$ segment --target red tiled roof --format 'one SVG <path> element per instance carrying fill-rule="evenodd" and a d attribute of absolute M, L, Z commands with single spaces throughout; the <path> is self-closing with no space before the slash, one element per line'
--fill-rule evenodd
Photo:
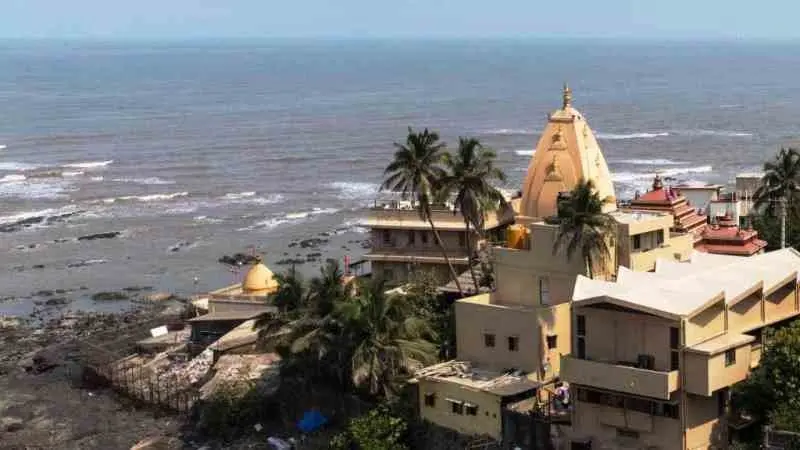
<path fill-rule="evenodd" d="M 729 244 L 709 244 L 704 241 L 694 247 L 697 250 L 703 252 L 715 254 L 724 254 L 737 256 L 750 256 L 756 254 L 768 245 L 765 241 L 754 239 L 754 240 L 747 242 L 743 245 Z"/>

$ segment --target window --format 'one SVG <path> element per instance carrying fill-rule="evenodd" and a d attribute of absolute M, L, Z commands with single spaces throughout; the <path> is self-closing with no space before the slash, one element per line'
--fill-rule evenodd
<path fill-rule="evenodd" d="M 383 279 L 389 281 L 393 279 L 393 273 L 392 269 L 386 268 L 384 269 L 383 270 Z"/>
<path fill-rule="evenodd" d="M 415 234 L 416 232 L 412 230 L 411 230 L 409 231 L 408 232 L 408 243 L 410 246 L 414 246 L 415 244 Z"/>
<path fill-rule="evenodd" d="M 664 241 L 664 230 L 658 230 L 656 233 L 656 245 L 659 246 L 663 245 Z"/>
<path fill-rule="evenodd" d="M 465 247 L 466 245 L 466 233 L 462 232 L 460 232 L 459 231 L 458 236 L 459 247 Z"/>
<path fill-rule="evenodd" d="M 478 411 L 478 406 L 473 404 L 467 403 L 465 405 L 466 415 L 476 416 Z"/>
<path fill-rule="evenodd" d="M 576 320 L 577 324 L 576 325 L 577 330 L 576 343 L 577 348 L 576 349 L 578 359 L 585 359 L 586 355 L 585 342 L 586 328 L 585 315 L 577 315 Z"/>
<path fill-rule="evenodd" d="M 512 336 L 508 337 L 508 347 L 509 351 L 518 351 L 519 349 L 519 338 L 516 336 Z"/>
<path fill-rule="evenodd" d="M 464 409 L 463 402 L 454 400 L 447 400 L 450 402 L 451 406 L 451 412 L 455 414 L 459 414 L 460 415 L 464 413 Z"/>
<path fill-rule="evenodd" d="M 679 418 L 679 404 L 661 402 L 639 397 L 623 395 L 583 388 L 578 388 L 577 393 L 578 401 L 583 402 L 607 406 L 631 411 L 635 411 L 650 415 L 672 418 L 676 419 Z"/>
<path fill-rule="evenodd" d="M 428 235 L 427 231 L 424 231 L 420 233 L 421 242 L 423 245 L 427 245 L 428 243 Z"/>
<path fill-rule="evenodd" d="M 547 278 L 539 278 L 539 289 L 540 305 L 550 305 L 549 290 L 549 282 Z"/>
<path fill-rule="evenodd" d="M 391 234 L 389 230 L 383 230 L 382 233 L 383 243 L 386 244 L 390 244 L 391 240 Z"/>
<path fill-rule="evenodd" d="M 547 339 L 547 348 L 550 349 L 555 349 L 557 346 L 557 335 L 548 335 L 546 339 Z"/>
<path fill-rule="evenodd" d="M 670 349 L 671 353 L 670 366 L 670 370 L 679 370 L 680 340 L 680 332 L 679 328 L 675 327 L 670 327 Z"/>
<path fill-rule="evenodd" d="M 735 364 L 736 362 L 736 349 L 730 349 L 725 351 L 725 366 L 727 367 Z"/>
<path fill-rule="evenodd" d="M 436 395 L 433 393 L 426 393 L 424 399 L 425 406 L 432 407 L 434 407 L 436 403 Z"/>
<path fill-rule="evenodd" d="M 628 438 L 637 439 L 639 438 L 639 434 L 637 431 L 622 429 L 617 429 L 617 436 L 623 438 Z"/>
<path fill-rule="evenodd" d="M 491 348 L 495 347 L 495 334 L 485 333 L 484 336 L 484 341 L 485 347 L 491 347 Z"/>
<path fill-rule="evenodd" d="M 639 250 L 641 247 L 641 235 L 635 235 L 632 237 L 633 243 L 632 245 L 634 250 Z"/>

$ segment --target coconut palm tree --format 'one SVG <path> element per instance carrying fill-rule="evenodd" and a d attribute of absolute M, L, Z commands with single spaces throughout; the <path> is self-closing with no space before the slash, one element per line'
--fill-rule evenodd
<path fill-rule="evenodd" d="M 413 196 L 416 208 L 421 219 L 428 222 L 435 240 L 447 264 L 453 280 L 462 296 L 463 292 L 456 273 L 432 217 L 432 203 L 435 199 L 445 172 L 442 166 L 444 157 L 446 153 L 446 144 L 439 139 L 438 133 L 425 129 L 421 132 L 416 132 L 409 126 L 405 144 L 394 143 L 396 150 L 393 161 L 387 166 L 384 172 L 385 179 L 381 186 L 381 190 L 388 190 L 401 193 L 405 197 L 409 195 Z"/>
<path fill-rule="evenodd" d="M 377 282 L 361 290 L 361 294 L 353 301 L 341 304 L 337 312 L 348 340 L 351 344 L 350 365 L 351 380 L 354 386 L 364 389 L 372 395 L 393 396 L 397 381 L 411 374 L 417 369 L 436 361 L 437 351 L 436 345 L 431 342 L 435 337 L 430 325 L 415 313 L 413 305 L 400 295 L 386 295 L 383 283 Z"/>
<path fill-rule="evenodd" d="M 764 174 L 762 178 L 761 185 L 754 194 L 754 205 L 756 209 L 761 210 L 769 214 L 775 214 L 775 205 L 779 205 L 779 211 L 781 218 L 781 247 L 785 246 L 786 239 L 785 234 L 785 222 L 788 211 L 792 211 L 793 217 L 797 218 L 800 214 L 797 208 L 796 196 L 800 187 L 800 153 L 792 148 L 781 148 L 773 161 L 769 161 L 764 164 Z"/>
<path fill-rule="evenodd" d="M 472 235 L 470 227 L 477 231 L 480 236 L 484 237 L 485 216 L 487 212 L 495 210 L 506 203 L 501 192 L 489 182 L 494 181 L 504 182 L 506 178 L 502 170 L 495 166 L 496 153 L 492 150 L 483 146 L 477 139 L 461 137 L 458 150 L 454 155 L 445 154 L 444 162 L 448 172 L 442 180 L 439 197 L 448 197 L 455 193 L 455 204 L 457 208 L 454 213 L 461 212 L 465 224 L 467 248 L 472 251 Z M 469 267 L 476 291 L 479 285 L 473 265 L 470 261 Z"/>
<path fill-rule="evenodd" d="M 566 248 L 567 257 L 571 259 L 578 250 L 585 263 L 588 276 L 593 279 L 594 266 L 599 265 L 603 268 L 611 257 L 610 251 L 616 234 L 616 222 L 610 215 L 602 211 L 603 202 L 594 188 L 593 181 L 580 180 L 568 197 L 559 203 L 558 212 L 559 229 L 553 250 L 554 255 L 561 249 Z"/>

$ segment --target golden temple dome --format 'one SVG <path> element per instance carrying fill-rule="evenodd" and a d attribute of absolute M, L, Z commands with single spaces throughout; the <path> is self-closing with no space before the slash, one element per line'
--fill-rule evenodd
<path fill-rule="evenodd" d="M 260 259 L 249 269 L 242 283 L 242 289 L 244 294 L 269 294 L 277 291 L 279 286 L 277 280 L 275 280 L 273 272 L 263 264 Z"/>
<path fill-rule="evenodd" d="M 616 198 L 612 178 L 604 156 L 595 136 L 582 114 L 572 106 L 572 90 L 565 84 L 562 91 L 562 101 L 561 108 L 554 111 L 548 116 L 548 121 L 541 135 L 533 156 L 530 161 L 522 187 L 522 198 L 520 206 L 520 215 L 529 217 L 544 218 L 557 213 L 557 200 L 559 193 L 571 191 L 580 180 L 591 180 L 600 198 L 604 200 L 604 212 L 616 209 Z"/>

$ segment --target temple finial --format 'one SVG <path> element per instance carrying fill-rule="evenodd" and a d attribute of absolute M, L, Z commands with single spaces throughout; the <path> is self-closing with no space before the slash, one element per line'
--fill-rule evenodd
<path fill-rule="evenodd" d="M 658 190 L 663 188 L 663 183 L 659 173 L 657 172 L 655 175 L 652 186 L 653 190 Z"/>
<path fill-rule="evenodd" d="M 571 105 L 572 95 L 571 90 L 566 82 L 565 81 L 563 88 L 563 109 L 568 109 Z"/>

